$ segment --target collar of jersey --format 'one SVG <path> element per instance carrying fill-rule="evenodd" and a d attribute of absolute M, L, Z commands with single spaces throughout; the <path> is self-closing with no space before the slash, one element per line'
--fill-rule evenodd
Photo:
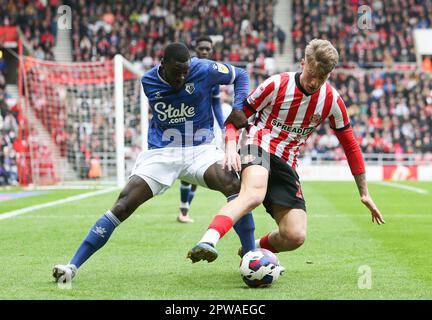
<path fill-rule="evenodd" d="M 300 82 L 300 78 L 301 72 L 297 72 L 295 75 L 295 81 L 297 86 L 304 95 L 309 96 L 312 94 L 308 92 L 303 88 L 303 87 Z"/>

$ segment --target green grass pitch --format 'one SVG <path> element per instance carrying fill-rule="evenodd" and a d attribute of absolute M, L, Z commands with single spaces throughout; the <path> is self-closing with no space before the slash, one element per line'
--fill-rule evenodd
<path fill-rule="evenodd" d="M 418 193 L 378 183 L 370 183 L 370 191 L 387 221 L 382 227 L 372 223 L 369 212 L 360 202 L 354 182 L 302 182 L 308 209 L 308 237 L 304 245 L 297 250 L 278 254 L 280 261 L 286 268 L 285 274 L 270 288 L 248 289 L 239 277 L 238 239 L 234 231 L 230 231 L 218 244 L 219 258 L 213 263 L 202 262 L 193 264 L 185 258 L 187 251 L 199 240 L 213 216 L 225 202 L 224 196 L 199 187 L 190 212 L 196 223 L 184 225 L 175 221 L 179 197 L 178 183 L 164 194 L 149 201 L 116 230 L 107 244 L 83 265 L 70 290 L 60 290 L 51 278 L 51 267 L 58 263 L 67 263 L 90 228 L 100 215 L 110 208 L 117 196 L 117 192 L 110 193 L 43 209 L 0 221 L 0 299 L 182 299 L 186 300 L 205 299 L 432 299 L 432 228 L 432 183 L 408 182 L 399 184 L 423 189 L 427 193 Z M 85 191 L 51 191 L 45 195 L 0 202 L 0 214 L 28 206 L 51 201 L 84 192 Z M 261 206 L 254 211 L 257 238 L 273 229 L 276 224 Z M 360 289 L 358 286 L 362 266 L 371 267 L 371 289 Z M 20 191 L 0 189 L 0 193 Z"/>

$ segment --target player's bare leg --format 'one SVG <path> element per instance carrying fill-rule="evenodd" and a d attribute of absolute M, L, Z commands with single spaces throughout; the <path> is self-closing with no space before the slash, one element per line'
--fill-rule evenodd
<path fill-rule="evenodd" d="M 271 232 L 259 240 L 259 246 L 274 252 L 292 251 L 298 248 L 306 241 L 307 227 L 307 215 L 305 211 L 301 209 L 293 209 L 278 205 L 273 205 L 273 216 L 278 225 L 278 229 Z"/>
<path fill-rule="evenodd" d="M 234 194 L 240 190 L 238 197 L 228 203 L 223 207 L 215 218 L 221 220 L 226 220 L 227 226 L 225 232 L 244 215 L 252 210 L 260 204 L 264 199 L 267 187 L 268 173 L 267 169 L 261 166 L 255 165 L 245 168 L 242 174 L 241 189 L 237 178 L 232 183 L 233 190 L 226 190 L 227 184 L 231 180 L 232 174 L 214 165 L 205 173 L 208 174 L 206 182 L 210 189 L 219 190 L 227 196 Z M 219 238 L 224 231 L 218 232 L 210 229 L 195 247 L 188 252 L 188 257 L 194 262 L 206 259 L 209 263 L 217 258 L 217 252 L 214 247 Z M 240 231 L 236 230 L 237 234 Z"/>
<path fill-rule="evenodd" d="M 232 201 L 229 202 L 222 207 L 218 214 L 230 216 L 235 222 L 246 213 L 254 209 L 262 203 L 265 197 L 267 188 L 268 172 L 263 166 L 257 165 L 251 165 L 243 170 L 241 178 L 241 188 L 238 197 Z"/>
<path fill-rule="evenodd" d="M 102 216 L 90 230 L 86 237 L 71 260 L 69 264 L 65 265 L 56 265 L 53 269 L 53 276 L 56 282 L 65 284 L 71 281 L 75 276 L 79 267 L 93 254 L 105 244 L 114 230 L 120 223 L 126 219 L 143 203 L 154 196 L 147 182 L 137 176 L 132 176 L 120 194 L 113 207 Z"/>
<path fill-rule="evenodd" d="M 131 177 L 127 184 L 123 189 L 119 195 L 115 203 L 111 209 L 111 211 L 121 222 L 127 219 L 139 206 L 153 197 L 153 194 L 151 189 L 145 180 L 135 175 Z"/>

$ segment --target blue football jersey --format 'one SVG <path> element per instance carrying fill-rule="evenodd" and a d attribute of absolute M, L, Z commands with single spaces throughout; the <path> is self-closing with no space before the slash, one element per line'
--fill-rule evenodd
<path fill-rule="evenodd" d="M 190 62 L 189 72 L 182 87 L 178 90 L 173 89 L 159 74 L 159 64 L 144 74 L 141 81 L 152 112 L 148 135 L 148 145 L 149 149 L 168 147 L 178 147 L 195 146 L 205 143 L 209 143 L 214 139 L 213 128 L 214 121 L 211 103 L 212 97 L 212 89 L 215 85 L 224 84 L 232 84 L 241 72 L 243 77 L 247 77 L 246 71 L 227 64 L 204 59 L 192 58 Z M 242 89 L 241 94 L 245 97 L 235 97 L 240 101 L 247 97 L 248 83 L 241 82 Z"/>

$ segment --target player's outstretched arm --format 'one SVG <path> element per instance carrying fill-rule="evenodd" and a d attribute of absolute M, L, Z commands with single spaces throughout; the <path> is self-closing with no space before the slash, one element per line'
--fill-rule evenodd
<path fill-rule="evenodd" d="M 249 78 L 247 72 L 243 69 L 235 67 L 227 63 L 221 63 L 208 60 L 208 82 L 209 86 L 233 84 L 234 86 L 234 94 L 233 109 L 226 122 L 230 122 L 237 128 L 243 128 L 247 126 L 247 118 L 243 112 L 243 104 L 248 95 L 249 85 Z"/>
<path fill-rule="evenodd" d="M 370 210 L 372 217 L 372 222 L 376 222 L 379 225 L 384 224 L 385 222 L 383 217 L 380 211 L 374 202 L 368 191 L 365 173 L 364 173 L 354 176 L 356 184 L 360 194 L 361 200 L 362 203 Z"/>
<path fill-rule="evenodd" d="M 358 144 L 354 137 L 354 135 L 351 127 L 349 126 L 340 131 L 336 130 L 335 133 L 343 148 L 349 165 L 352 173 L 355 179 L 356 184 L 360 194 L 361 202 L 370 210 L 372 217 L 372 222 L 376 222 L 380 225 L 385 223 L 384 219 L 382 215 L 369 193 L 365 173 L 365 167 L 362 153 Z"/>

